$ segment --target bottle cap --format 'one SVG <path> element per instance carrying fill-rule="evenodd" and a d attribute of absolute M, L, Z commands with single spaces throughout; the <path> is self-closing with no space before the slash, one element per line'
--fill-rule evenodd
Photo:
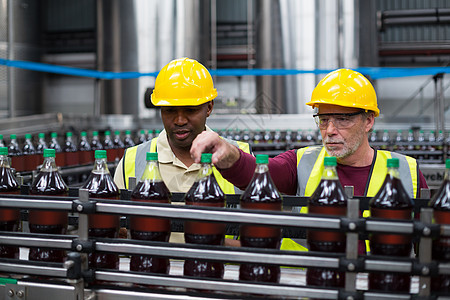
<path fill-rule="evenodd" d="M 17 138 L 16 134 L 11 134 L 10 137 L 10 139 L 16 139 Z"/>
<path fill-rule="evenodd" d="M 40 138 L 45 138 L 45 133 L 39 133 L 38 136 Z"/>
<path fill-rule="evenodd" d="M 130 130 L 126 130 L 125 133 L 126 135 L 130 135 L 131 133 L 131 131 Z"/>
<path fill-rule="evenodd" d="M 336 157 L 332 157 L 332 156 L 330 157 L 325 157 L 324 160 L 324 166 L 336 166 L 337 164 L 337 162 Z"/>
<path fill-rule="evenodd" d="M 447 169 L 450 169 L 450 159 L 446 159 L 446 160 L 445 164 Z"/>
<path fill-rule="evenodd" d="M 55 157 L 55 153 L 56 153 L 55 149 L 44 149 L 43 153 L 43 157 L 45 158 L 48 157 Z"/>
<path fill-rule="evenodd" d="M 149 135 L 151 132 L 153 135 L 154 131 L 152 130 L 148 130 Z"/>
<path fill-rule="evenodd" d="M 269 158 L 269 156 L 265 154 L 259 154 L 257 155 L 256 156 L 256 164 L 268 164 Z"/>
<path fill-rule="evenodd" d="M 57 136 L 57 132 L 52 132 L 51 135 L 52 138 L 56 138 Z"/>
<path fill-rule="evenodd" d="M 73 136 L 72 132 L 67 132 L 66 135 L 66 137 L 72 137 Z"/>
<path fill-rule="evenodd" d="M 212 154 L 210 153 L 202 153 L 201 158 L 201 163 L 211 163 L 212 159 Z"/>
<path fill-rule="evenodd" d="M 8 155 L 8 148 L 6 147 L 0 147 L 0 155 L 8 156 L 6 155 Z"/>
<path fill-rule="evenodd" d="M 107 151 L 105 150 L 96 150 L 95 153 L 95 159 L 103 159 L 107 157 Z"/>
<path fill-rule="evenodd" d="M 80 134 L 80 136 L 84 137 L 88 135 L 87 134 L 85 131 L 82 131 Z"/>
<path fill-rule="evenodd" d="M 141 129 L 140 132 L 140 134 L 145 134 L 145 130 L 143 129 Z"/>
<path fill-rule="evenodd" d="M 111 134 L 110 131 L 105 131 L 104 135 L 107 136 L 109 136 Z"/>
<path fill-rule="evenodd" d="M 25 134 L 25 139 L 31 139 L 32 138 L 31 134 Z"/>
<path fill-rule="evenodd" d="M 387 167 L 390 168 L 398 168 L 399 166 L 399 159 L 397 158 L 392 158 L 387 160 Z"/>
<path fill-rule="evenodd" d="M 93 131 L 92 134 L 94 136 L 98 136 L 98 131 Z"/>
<path fill-rule="evenodd" d="M 0 139 L 3 140 L 3 136 L 4 135 L 0 134 Z"/>
<path fill-rule="evenodd" d="M 115 130 L 117 131 L 114 131 L 115 136 L 116 135 L 120 135 L 120 131 L 119 130 Z"/>
<path fill-rule="evenodd" d="M 146 160 L 149 161 L 157 161 L 158 159 L 158 153 L 156 152 L 147 152 L 146 155 Z"/>

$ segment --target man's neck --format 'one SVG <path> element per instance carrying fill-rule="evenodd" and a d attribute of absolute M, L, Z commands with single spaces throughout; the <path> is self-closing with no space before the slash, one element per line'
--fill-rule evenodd
<path fill-rule="evenodd" d="M 347 157 L 343 158 L 338 158 L 337 161 L 339 164 L 356 167 L 364 167 L 372 164 L 374 156 L 375 153 L 373 148 L 371 148 L 368 142 L 367 140 L 367 142 L 363 142 L 363 144 L 351 155 Z"/>
<path fill-rule="evenodd" d="M 174 147 L 171 144 L 169 140 L 169 145 L 171 149 L 174 154 L 185 166 L 189 168 L 194 162 L 190 154 L 190 149 L 182 149 Z"/>

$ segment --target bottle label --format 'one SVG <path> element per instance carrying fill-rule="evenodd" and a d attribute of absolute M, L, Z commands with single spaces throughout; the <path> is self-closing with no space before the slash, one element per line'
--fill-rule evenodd
<path fill-rule="evenodd" d="M 434 215 L 435 223 L 442 224 L 450 224 L 450 211 L 442 211 L 434 210 Z"/>
<path fill-rule="evenodd" d="M 120 221 L 120 217 L 116 215 L 96 214 L 92 215 L 89 215 L 89 227 L 92 228 L 118 228 L 119 226 Z"/>
<path fill-rule="evenodd" d="M 67 223 L 67 213 L 63 212 L 49 211 L 30 211 L 29 214 L 29 223 L 31 224 L 42 225 L 66 225 Z"/>
<path fill-rule="evenodd" d="M 393 219 L 404 220 L 411 220 L 412 213 L 412 209 L 385 209 L 371 208 L 371 216 L 375 218 Z M 389 234 L 373 234 L 370 240 L 375 243 L 384 244 L 400 245 L 401 244 L 410 244 L 412 240 L 409 236 L 405 235 Z"/>
<path fill-rule="evenodd" d="M 184 226 L 185 226 L 184 230 L 186 234 L 210 235 L 224 234 L 226 226 L 225 224 L 205 222 L 191 221 L 186 221 Z M 215 207 L 224 207 L 225 204 L 224 201 L 214 203 L 202 202 L 186 202 L 186 205 L 200 206 Z"/>
<path fill-rule="evenodd" d="M 134 216 L 130 216 L 130 228 L 137 231 L 150 232 L 170 232 L 171 230 L 170 223 L 169 219 L 160 218 L 146 217 Z M 169 199 L 159 200 L 149 200 L 133 199 L 133 201 L 145 202 L 156 203 L 162 203 L 169 204 Z"/>
<path fill-rule="evenodd" d="M 16 209 L 0 209 L 0 222 L 4 222 L 15 221 L 19 219 L 20 215 L 20 211 Z"/>
<path fill-rule="evenodd" d="M 337 242 L 345 240 L 345 234 L 343 233 L 328 231 L 314 231 L 310 230 L 312 231 L 308 231 L 308 239 L 311 241 L 318 241 Z M 330 215 L 345 216 L 347 212 L 347 206 L 323 206 L 309 205 L 308 208 L 309 213 L 316 214 Z"/>
<path fill-rule="evenodd" d="M 240 234 L 244 237 L 267 238 L 281 238 L 281 229 L 275 227 L 259 226 L 243 225 L 240 230 Z M 264 210 L 281 211 L 282 209 L 282 205 L 281 201 L 275 202 L 247 202 L 241 201 L 241 208 L 246 209 L 255 209 Z"/>

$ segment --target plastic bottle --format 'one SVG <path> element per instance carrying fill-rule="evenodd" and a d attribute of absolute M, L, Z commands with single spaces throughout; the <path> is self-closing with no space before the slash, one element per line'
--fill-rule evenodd
<path fill-rule="evenodd" d="M 143 174 L 140 180 L 132 192 L 131 197 L 132 201 L 156 203 L 170 203 L 171 194 L 163 181 L 159 170 L 158 161 L 158 153 L 152 153 L 148 152 L 146 155 L 147 164 Z M 130 216 L 130 233 L 132 239 L 152 241 L 168 242 L 171 231 L 171 225 L 169 219 L 146 217 Z M 158 273 L 168 274 L 170 266 L 168 258 L 146 256 L 144 255 L 132 255 L 130 261 L 130 271 Z"/>
<path fill-rule="evenodd" d="M 78 165 L 79 163 L 79 157 L 77 145 L 74 143 L 73 138 L 73 133 L 71 132 L 67 132 L 66 135 L 65 143 L 63 147 L 63 151 L 65 154 L 65 165 L 67 166 L 71 166 Z"/>
<path fill-rule="evenodd" d="M 347 197 L 339 180 L 336 168 L 337 164 L 336 157 L 324 157 L 324 167 L 321 180 L 317 188 L 308 200 L 308 212 L 314 214 L 319 214 L 345 216 L 347 211 Z M 340 253 L 344 253 L 346 249 L 346 238 L 344 233 L 325 231 L 308 231 L 307 241 L 311 251 Z M 307 268 L 306 281 L 308 285 L 335 287 L 345 287 L 345 273 L 335 270 L 319 268 Z"/>
<path fill-rule="evenodd" d="M 51 135 L 51 141 L 49 145 L 49 149 L 55 149 L 56 156 L 55 157 L 56 165 L 59 166 L 65 166 L 65 154 L 58 140 L 58 136 L 56 132 L 52 132 Z"/>
<path fill-rule="evenodd" d="M 433 214 L 434 222 L 441 225 L 450 225 L 450 159 L 447 159 L 445 164 L 446 166 L 445 177 L 439 189 L 435 194 L 429 203 L 429 206 L 434 209 Z M 446 237 L 443 237 L 433 240 L 432 251 L 432 259 L 441 263 L 450 263 L 450 237 Z M 446 294 L 450 294 L 450 275 L 441 275 L 443 274 L 431 278 L 431 287 L 432 291 L 439 292 Z"/>
<path fill-rule="evenodd" d="M 36 154 L 39 155 L 43 155 L 43 151 L 48 148 L 48 146 L 45 140 L 45 133 L 39 133 L 38 136 L 38 142 L 36 146 Z M 39 162 L 40 164 L 40 160 L 39 158 Z"/>
<path fill-rule="evenodd" d="M 126 130 L 125 133 L 124 142 L 123 140 L 124 147 L 125 149 L 131 147 L 135 146 L 135 144 L 131 136 L 131 132 L 130 130 Z"/>
<path fill-rule="evenodd" d="M 80 140 L 78 144 L 78 158 L 79 164 L 83 165 L 92 163 L 94 160 L 94 153 L 88 140 L 86 131 L 82 131 L 80 134 Z"/>
<path fill-rule="evenodd" d="M 18 183 L 11 170 L 10 165 L 8 154 L 8 147 L 0 147 L 0 194 L 20 194 L 20 188 Z M 19 209 L 2 208 L 0 211 L 0 231 L 18 231 L 20 217 L 20 213 Z M 0 245 L 0 258 L 19 258 L 19 247 Z"/>
<path fill-rule="evenodd" d="M 235 128 L 234 133 L 233 139 L 236 141 L 241 141 L 242 137 L 241 135 L 241 131 L 237 128 Z"/>
<path fill-rule="evenodd" d="M 370 143 L 373 143 L 378 142 L 377 131 L 378 130 L 373 130 L 370 135 L 369 140 Z"/>
<path fill-rule="evenodd" d="M 30 133 L 25 135 L 25 140 L 22 148 L 22 152 L 24 156 L 25 170 L 27 171 L 31 171 L 36 169 L 39 164 L 40 160 L 32 141 L 32 137 Z"/>
<path fill-rule="evenodd" d="M 249 130 L 247 129 L 245 129 L 242 135 L 242 141 L 248 143 L 250 143 L 250 139 L 251 139 Z"/>
<path fill-rule="evenodd" d="M 393 150 L 396 151 L 401 151 L 405 150 L 405 148 L 403 144 L 404 142 L 403 138 L 403 134 L 402 130 L 398 130 L 396 134 L 394 146 L 393 144 Z"/>
<path fill-rule="evenodd" d="M 389 148 L 390 144 L 390 135 L 388 130 L 384 130 L 383 133 L 382 138 L 382 142 L 381 149 L 383 150 L 387 150 Z"/>
<path fill-rule="evenodd" d="M 369 202 L 371 217 L 376 218 L 410 220 L 412 216 L 413 203 L 404 188 L 399 178 L 399 159 L 393 158 L 387 160 L 387 174 L 382 186 L 376 195 Z M 412 241 L 410 236 L 390 234 L 371 234 L 369 238 L 371 251 L 372 255 L 380 255 L 404 257 L 409 257 L 412 250 Z M 410 274 L 382 272 L 384 273 L 369 273 L 369 289 L 388 291 L 410 292 Z"/>
<path fill-rule="evenodd" d="M 98 131 L 93 131 L 92 134 L 92 139 L 90 144 L 91 146 L 92 151 L 101 150 L 105 149 L 104 148 L 103 145 L 100 140 L 99 137 Z"/>
<path fill-rule="evenodd" d="M 19 172 L 25 171 L 25 163 L 23 154 L 20 148 L 19 147 L 16 134 L 11 134 L 10 137 L 10 143 L 8 146 L 8 152 L 11 159 L 11 167 L 15 168 L 16 171 Z"/>
<path fill-rule="evenodd" d="M 268 165 L 268 155 L 261 155 L 256 155 L 256 168 L 252 179 L 240 199 L 241 208 L 246 209 L 257 209 L 277 211 L 282 211 L 282 197 L 272 180 L 270 176 Z M 281 228 L 247 225 L 240 226 L 240 240 L 243 247 L 279 249 L 281 238 Z M 241 264 L 239 275 L 240 280 L 278 283 L 280 278 L 280 266 L 256 264 Z"/>
<path fill-rule="evenodd" d="M 111 132 L 109 131 L 105 131 L 104 135 L 105 137 L 103 144 L 103 148 L 107 151 L 107 161 L 110 162 L 115 161 L 115 159 L 117 156 L 117 151 L 114 146 L 113 140 L 111 138 Z"/>
<path fill-rule="evenodd" d="M 201 166 L 196 179 L 189 191 L 185 195 L 185 201 L 186 205 L 217 207 L 225 207 L 225 195 L 218 184 L 214 175 L 211 162 L 211 153 L 203 153 L 201 157 Z M 199 221 L 185 221 L 184 235 L 186 243 L 212 245 L 222 245 L 224 240 L 225 224 L 201 222 Z M 199 277 L 222 278 L 224 273 L 224 264 L 220 262 L 212 262 L 199 259 L 193 260 L 185 260 L 184 267 L 184 275 Z"/>
<path fill-rule="evenodd" d="M 89 198 L 115 199 L 119 199 L 120 192 L 113 180 L 106 163 L 107 155 L 106 150 L 95 150 L 95 160 L 93 169 L 87 180 L 82 187 L 84 189 L 89 189 Z M 91 214 L 89 217 L 89 237 L 98 238 L 115 238 L 118 236 L 119 222 L 120 218 L 118 215 L 96 214 Z M 97 268 L 118 269 L 119 265 L 119 259 L 117 254 L 101 253 L 89 253 L 89 264 L 90 268 Z"/>
<path fill-rule="evenodd" d="M 114 160 L 119 159 L 123 157 L 124 153 L 125 146 L 122 140 L 120 135 L 121 133 L 120 131 L 116 130 L 114 133 L 113 145 L 116 150 L 116 156 L 114 159 Z"/>
<path fill-rule="evenodd" d="M 39 172 L 32 182 L 30 189 L 30 195 L 64 196 L 68 196 L 68 188 L 61 176 L 55 162 L 55 149 L 44 149 L 44 161 Z M 67 225 L 67 213 L 55 211 L 29 210 L 29 225 L 31 233 L 58 234 L 65 234 Z M 46 248 L 30 248 L 29 255 L 29 260 L 51 262 L 63 262 L 65 255 L 65 251 Z"/>
<path fill-rule="evenodd" d="M 150 141 L 155 137 L 154 132 L 153 130 L 148 130 L 147 139 L 147 141 Z"/>
<path fill-rule="evenodd" d="M 6 146 L 3 135 L 1 133 L 0 135 L 0 147 L 5 147 Z"/>
<path fill-rule="evenodd" d="M 141 144 L 147 141 L 146 134 L 145 135 L 145 130 L 144 129 L 140 130 L 140 131 L 137 144 Z"/>
<path fill-rule="evenodd" d="M 424 155 L 424 159 L 433 160 L 434 160 L 436 155 L 435 152 L 437 150 L 436 147 L 436 138 L 435 131 L 433 130 L 431 130 L 428 135 L 427 143 L 426 148 L 426 154 Z"/>
<path fill-rule="evenodd" d="M 413 130 L 410 129 L 408 132 L 407 139 L 408 145 L 407 149 L 410 150 L 414 150 L 414 145 L 412 143 L 416 142 L 415 141 L 414 133 Z"/>
<path fill-rule="evenodd" d="M 442 161 L 443 159 L 443 152 L 444 148 L 445 138 L 444 134 L 442 130 L 440 130 L 437 137 L 436 142 L 438 143 L 436 147 L 436 150 L 439 151 L 435 158 L 438 160 Z"/>

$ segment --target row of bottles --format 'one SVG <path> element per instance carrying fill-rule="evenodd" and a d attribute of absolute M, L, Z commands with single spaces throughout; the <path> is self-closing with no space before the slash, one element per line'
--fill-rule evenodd
<path fill-rule="evenodd" d="M 413 204 L 399 178 L 399 160 L 395 158 L 387 161 L 387 174 L 380 190 L 369 202 L 372 218 L 412 220 Z M 337 174 L 335 157 L 325 157 L 322 180 L 308 201 L 309 213 L 346 216 L 347 199 Z M 254 176 L 240 199 L 242 209 L 282 210 L 282 197 L 275 186 L 268 171 L 268 155 L 257 155 Z M 211 162 L 211 154 L 203 153 L 201 160 L 201 167 L 195 182 L 185 196 L 185 204 L 195 206 L 224 207 L 226 198 L 214 175 Z M 157 153 L 148 153 L 145 172 L 130 196 L 133 201 L 161 203 L 170 203 L 171 194 L 165 185 L 159 171 Z M 44 162 L 30 189 L 31 195 L 67 196 L 68 188 L 59 174 L 55 159 L 55 149 L 44 149 Z M 107 158 L 105 150 L 96 150 L 94 168 L 82 188 L 88 189 L 90 198 L 119 199 L 119 190 L 113 181 L 106 164 Z M 130 216 L 130 232 L 132 239 L 168 242 L 170 234 L 170 219 Z M 409 257 L 412 253 L 412 238 L 404 235 L 376 233 L 369 236 L 371 255 Z M 197 221 L 185 221 L 185 243 L 215 245 L 224 245 L 225 224 Z M 246 247 L 280 249 L 281 229 L 271 227 L 243 224 L 240 229 L 241 246 Z M 64 234 L 67 223 L 67 213 L 52 211 L 31 211 L 29 215 L 30 231 L 35 233 Z M 310 230 L 307 237 L 310 251 L 344 253 L 346 249 L 345 233 Z M 409 274 L 382 272 L 369 274 L 369 289 L 374 290 L 410 292 L 411 279 Z M 450 224 L 450 160 L 446 160 L 446 179 L 429 204 L 434 210 L 434 222 L 441 224 Z M 277 283 L 280 277 L 280 266 L 257 264 L 240 264 L 239 275 L 240 280 Z M 119 215 L 94 214 L 89 216 L 89 237 L 99 237 L 116 238 L 118 234 Z M 199 259 L 186 259 L 183 273 L 188 276 L 215 278 L 223 278 L 224 266 L 222 262 L 212 262 Z M 306 284 L 316 286 L 345 287 L 345 276 L 343 272 L 321 268 L 308 268 L 306 275 Z M 170 263 L 167 258 L 133 255 L 130 261 L 130 270 L 140 272 L 169 273 Z M 0 147 L 1 193 L 19 193 L 19 186 L 10 169 L 7 148 Z M 117 254 L 90 253 L 89 264 L 91 268 L 118 269 L 119 260 Z M 42 248 L 31 248 L 29 260 L 63 262 L 64 251 Z M 442 237 L 433 241 L 432 255 L 435 261 L 450 262 L 450 238 Z M 0 209 L 0 223 L 4 231 L 17 231 L 20 211 L 14 209 Z M 432 287 L 435 291 L 450 292 L 450 275 L 440 276 L 432 279 Z M 0 246 L 2 257 L 18 257 L 18 247 Z"/>
<path fill-rule="evenodd" d="M 393 151 L 411 156 L 421 161 L 429 163 L 443 163 L 445 155 L 444 148 L 447 148 L 450 143 L 450 134 L 446 140 L 443 130 L 437 133 L 433 130 L 426 132 L 423 130 L 415 131 L 411 129 L 407 131 L 399 130 L 394 134 L 385 129 L 381 134 L 375 130 L 372 131 L 369 137 L 369 141 L 372 147 L 376 149 Z"/>

